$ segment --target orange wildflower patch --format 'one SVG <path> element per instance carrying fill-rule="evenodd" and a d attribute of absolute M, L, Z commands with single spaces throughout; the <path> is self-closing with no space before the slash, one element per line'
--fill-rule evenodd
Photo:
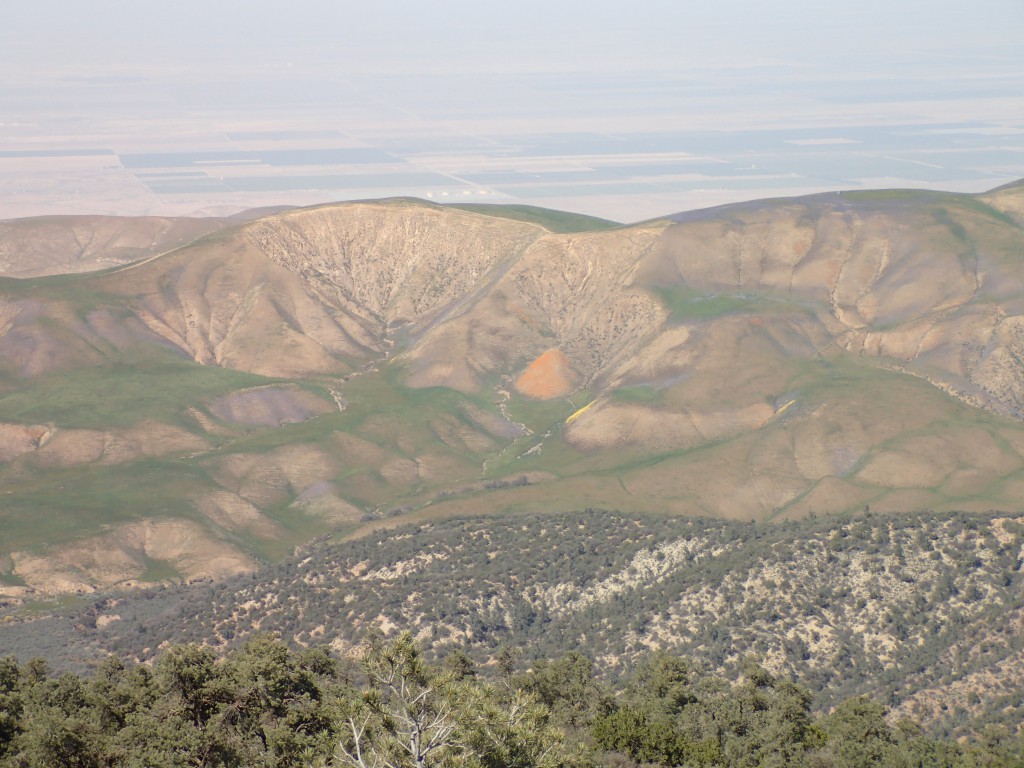
<path fill-rule="evenodd" d="M 569 394 L 575 387 L 576 375 L 567 356 L 555 347 L 544 352 L 532 362 L 515 382 L 515 389 L 521 394 L 538 399 L 549 399 Z"/>

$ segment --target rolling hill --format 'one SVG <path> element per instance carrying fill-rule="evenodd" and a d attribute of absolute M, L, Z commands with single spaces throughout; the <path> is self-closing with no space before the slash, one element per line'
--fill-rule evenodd
<path fill-rule="evenodd" d="M 615 508 L 625 511 L 767 520 L 858 510 L 1019 511 L 1024 478 L 1024 232 L 1024 186 L 1016 183 L 979 196 L 902 191 L 845 193 L 735 205 L 626 226 L 533 210 L 464 210 L 404 199 L 277 211 L 248 220 L 197 224 L 26 221 L 0 224 L 0 253 L 8 275 L 0 281 L 0 590 L 9 599 L 246 572 L 329 530 L 355 533 L 398 523 L 470 514 Z M 78 273 L 86 255 L 117 253 L 123 262 L 97 273 Z M 112 230 L 134 232 L 130 246 L 117 245 Z M 74 273 L 32 278 L 30 269 Z"/>

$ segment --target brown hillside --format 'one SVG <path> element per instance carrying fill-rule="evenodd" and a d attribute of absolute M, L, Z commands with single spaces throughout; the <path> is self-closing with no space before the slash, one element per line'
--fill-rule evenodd
<path fill-rule="evenodd" d="M 393 517 L 453 515 L 481 510 L 605 507 L 751 519 L 871 509 L 1019 510 L 1024 478 L 1024 233 L 1015 220 L 1020 190 L 1012 186 L 980 196 L 914 192 L 847 193 L 731 206 L 601 232 L 555 233 L 534 224 L 410 201 L 344 204 L 288 211 L 228 227 L 174 250 L 142 245 L 161 255 L 99 275 L 0 284 L 0 422 L 11 446 L 0 454 L 0 481 L 7 492 L 0 517 L 18 541 L 3 545 L 33 567 L 31 579 L 15 569 L 9 581 L 38 579 L 46 561 L 59 566 L 74 541 L 118 534 L 156 516 L 193 521 L 189 532 L 237 563 L 254 554 L 269 557 L 336 525 L 379 525 Z M 586 387 L 593 400 L 579 411 L 558 397 Z M 205 573 L 197 563 L 175 557 L 173 568 L 185 576 Z M 147 563 L 131 553 L 132 574 Z M 48 533 L 47 514 L 63 520 Z"/>
<path fill-rule="evenodd" d="M 70 273 L 80 273 L 127 264 L 179 246 L 228 225 L 230 220 L 214 218 L 118 217 L 103 216 L 52 216 L 0 221 L 0 275 L 21 278 Z"/>

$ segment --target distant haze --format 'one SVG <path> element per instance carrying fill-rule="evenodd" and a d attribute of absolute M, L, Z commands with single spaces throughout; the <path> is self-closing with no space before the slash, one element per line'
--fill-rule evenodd
<path fill-rule="evenodd" d="M 9 3 L 0 32 L 0 217 L 62 212 L 186 213 L 397 194 L 444 199 L 542 204 L 627 220 L 740 199 L 854 187 L 911 186 L 978 191 L 1024 175 L 1024 6 L 1014 0 L 940 3 L 911 1 L 831 4 L 818 2 L 612 3 L 525 0 L 511 4 L 444 0 L 437 3 L 304 1 L 294 3 L 96 0 L 77 2 Z M 357 147 L 385 153 L 389 162 L 353 164 L 335 153 L 293 164 L 280 151 L 337 150 Z M 160 153 L 170 165 L 131 166 L 124 157 Z M 258 155 L 278 151 L 271 163 Z"/>

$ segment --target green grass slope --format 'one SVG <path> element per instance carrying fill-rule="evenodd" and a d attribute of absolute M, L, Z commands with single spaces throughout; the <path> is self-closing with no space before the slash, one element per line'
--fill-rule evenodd
<path fill-rule="evenodd" d="M 21 601 L 134 581 L 210 577 L 249 570 L 333 529 L 356 535 L 400 524 L 478 514 L 554 512 L 590 507 L 746 520 L 789 519 L 862 510 L 1019 511 L 1024 481 L 1024 283 L 1020 278 L 1022 232 L 1014 220 L 1016 186 L 979 196 L 905 192 L 857 193 L 733 206 L 627 228 L 541 209 L 445 207 L 402 199 L 289 211 L 228 228 L 143 264 L 96 274 L 0 281 L 0 593 Z M 575 389 L 542 401 L 522 394 L 516 382 L 531 361 L 552 348 L 565 355 Z"/>

